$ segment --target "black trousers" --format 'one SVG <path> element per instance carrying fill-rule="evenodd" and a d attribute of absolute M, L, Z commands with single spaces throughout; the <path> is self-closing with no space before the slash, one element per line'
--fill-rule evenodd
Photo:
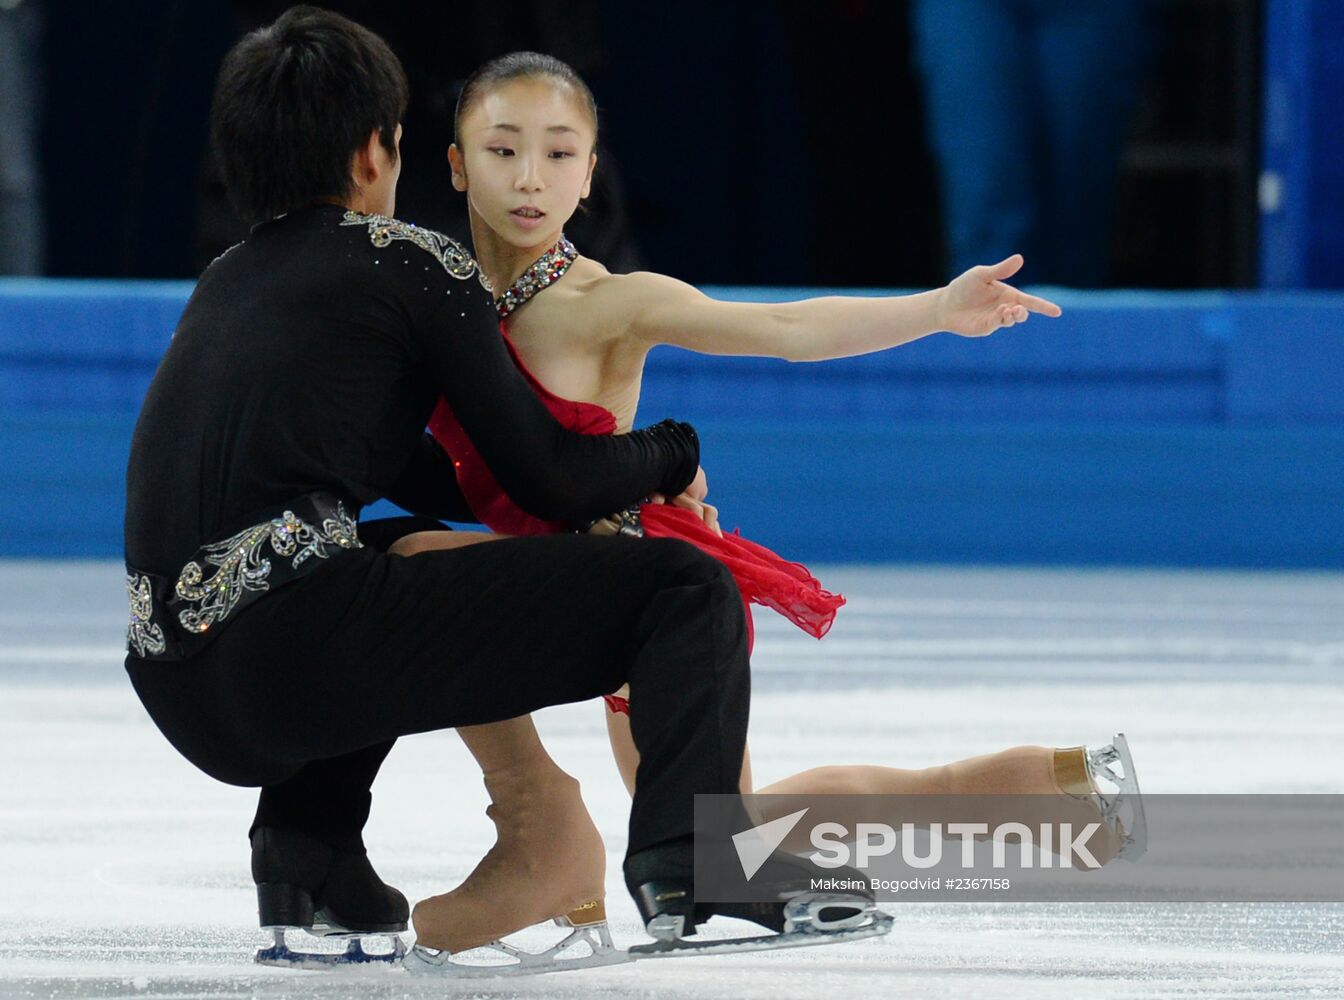
<path fill-rule="evenodd" d="M 501 541 L 402 558 L 366 548 L 336 555 L 327 564 L 241 611 L 202 652 L 181 663 L 126 659 L 132 683 L 153 720 L 181 753 L 207 773 L 230 784 L 267 786 L 258 815 L 262 821 L 357 831 L 369 813 L 369 784 L 394 740 L 402 735 L 513 718 L 546 706 L 592 699 L 630 682 L 632 734 L 641 759 L 630 824 L 630 852 L 692 834 L 694 794 L 736 792 L 745 742 L 750 692 L 744 616 L 736 585 L 723 565 L 681 541 L 558 535 Z"/>

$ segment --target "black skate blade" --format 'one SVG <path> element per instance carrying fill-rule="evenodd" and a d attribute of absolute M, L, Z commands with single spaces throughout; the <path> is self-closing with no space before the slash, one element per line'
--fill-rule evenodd
<path fill-rule="evenodd" d="M 274 942 L 271 947 L 259 949 L 253 959 L 256 964 L 283 968 L 321 970 L 356 966 L 399 966 L 406 953 L 405 945 L 400 937 L 394 934 L 382 935 L 349 936 L 344 952 L 309 952 L 292 949 L 286 942 L 284 929 L 273 928 Z M 371 953 L 363 950 L 363 937 L 386 937 L 391 943 L 391 951 Z"/>
<path fill-rule="evenodd" d="M 638 960 L 718 954 L 739 954 L 788 948 L 842 943 L 883 936 L 891 931 L 895 918 L 882 911 L 874 909 L 866 922 L 860 925 L 829 930 L 798 928 L 784 932 L 728 939 L 689 940 L 682 938 L 632 946 L 627 950 L 631 960 Z"/>

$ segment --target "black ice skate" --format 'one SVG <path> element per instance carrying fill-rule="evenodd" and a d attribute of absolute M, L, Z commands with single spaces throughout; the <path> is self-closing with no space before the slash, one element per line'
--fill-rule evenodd
<path fill-rule="evenodd" d="M 778 851 L 765 860 L 752 880 L 755 885 L 768 887 L 773 899 L 767 902 L 695 902 L 688 846 L 668 845 L 641 852 L 626 861 L 626 880 L 653 943 L 633 946 L 628 950 L 632 960 L 675 956 L 749 952 L 854 941 L 890 933 L 893 917 L 877 909 L 872 893 L 864 889 L 819 891 L 810 888 L 818 869 L 803 859 Z M 688 940 L 714 915 L 743 919 L 767 928 L 774 933 L 747 937 Z M 867 882 L 858 872 L 843 868 L 826 872 L 828 878 L 857 885 Z"/>
<path fill-rule="evenodd" d="M 286 967 L 317 968 L 355 964 L 399 962 L 406 952 L 399 933 L 406 930 L 410 910 L 404 896 L 378 878 L 362 849 L 338 850 L 301 831 L 259 826 L 252 834 L 252 870 L 257 889 L 260 927 L 273 932 L 274 944 L 257 952 L 256 963 Z M 293 950 L 286 944 L 286 931 L 294 929 L 320 939 L 348 939 L 344 951 Z M 365 951 L 364 938 L 385 939 L 387 947 Z"/>

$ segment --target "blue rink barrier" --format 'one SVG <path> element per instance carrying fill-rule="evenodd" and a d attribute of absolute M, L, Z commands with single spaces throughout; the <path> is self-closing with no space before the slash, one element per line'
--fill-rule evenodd
<path fill-rule="evenodd" d="M 811 561 L 1343 568 L 1344 557 L 1344 295 L 1321 293 L 1060 293 L 1066 314 L 977 340 L 940 335 L 879 355 L 814 365 L 757 359 L 709 358 L 662 347 L 651 355 L 640 415 L 645 423 L 670 414 L 694 421 L 701 430 L 713 497 L 728 524 L 794 558 Z M 0 279 L 0 556 L 119 556 L 126 456 L 138 406 L 191 288 L 190 283 L 92 282 Z M 771 302 L 822 293 L 823 289 L 708 289 L 717 297 Z"/>

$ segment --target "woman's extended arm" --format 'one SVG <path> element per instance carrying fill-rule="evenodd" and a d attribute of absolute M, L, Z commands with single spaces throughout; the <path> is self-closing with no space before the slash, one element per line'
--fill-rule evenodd
<path fill-rule="evenodd" d="M 584 435 L 568 430 L 556 421 L 509 357 L 490 297 L 474 281 L 464 280 L 447 287 L 445 294 L 430 293 L 414 330 L 432 379 L 500 485 L 520 508 L 541 519 L 581 524 L 639 500 L 653 492 L 676 495 L 694 480 L 699 465 L 699 442 L 691 426 L 670 421 L 623 435 Z"/>
<path fill-rule="evenodd" d="M 644 273 L 627 276 L 612 285 L 611 294 L 622 296 L 621 313 L 631 317 L 628 332 L 648 346 L 668 344 L 710 354 L 776 357 L 796 361 L 818 361 L 882 351 L 943 330 L 966 336 L 982 336 L 1025 320 L 1031 311 L 1055 317 L 1062 311 L 1054 303 L 1016 290 L 1003 282 L 1022 266 L 1020 254 L 993 265 L 972 268 L 943 288 L 906 296 L 871 298 L 830 296 L 780 304 L 726 302 L 710 299 L 688 284 L 664 276 Z"/>

